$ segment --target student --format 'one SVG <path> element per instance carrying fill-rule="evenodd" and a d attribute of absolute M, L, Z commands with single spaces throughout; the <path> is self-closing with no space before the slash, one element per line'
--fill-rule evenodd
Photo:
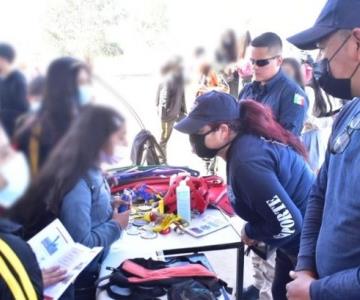
<path fill-rule="evenodd" d="M 12 210 L 11 216 L 23 226 L 27 237 L 33 236 L 55 218 L 59 218 L 75 241 L 89 247 L 104 246 L 103 255 L 96 260 L 88 267 L 83 275 L 86 286 L 91 286 L 93 279 L 97 277 L 98 265 L 106 255 L 111 244 L 119 238 L 122 230 L 127 227 L 129 211 L 118 213 L 117 209 L 120 203 L 112 203 L 110 190 L 100 168 L 101 161 L 106 160 L 113 155 L 116 146 L 124 141 L 126 133 L 124 117 L 111 109 L 99 106 L 87 106 L 52 152 L 49 158 L 23 198 Z"/>
<path fill-rule="evenodd" d="M 2 217 L 12 207 L 25 191 L 29 182 L 29 169 L 23 154 L 15 151 L 11 148 L 7 135 L 0 124 L 0 226 L 0 299 L 14 299 L 18 300 L 33 299 L 43 299 L 43 288 L 51 285 L 62 280 L 67 276 L 66 271 L 55 266 L 46 270 L 41 271 L 37 262 L 36 258 L 29 245 L 20 236 L 20 226 Z"/>
<path fill-rule="evenodd" d="M 294 281 L 288 285 L 288 299 L 338 300 L 342 299 L 351 300 L 360 299 L 359 267 L 360 263 L 360 210 L 359 203 L 360 187 L 359 183 L 360 127 L 360 22 L 359 14 L 360 6 L 360 0 L 328 0 L 314 25 L 310 28 L 288 39 L 293 44 L 302 49 L 319 49 L 319 60 L 314 66 L 314 72 L 320 86 L 326 93 L 341 99 L 353 99 L 344 107 L 335 120 L 329 142 L 324 163 L 320 171 L 315 185 L 310 196 L 305 217 L 296 272 L 291 274 Z"/>
<path fill-rule="evenodd" d="M 65 134 L 72 122 L 78 115 L 82 105 L 88 104 L 90 100 L 88 93 L 85 93 L 83 88 L 90 80 L 88 67 L 76 59 L 69 57 L 64 57 L 55 60 L 51 63 L 47 72 L 45 86 L 45 93 L 41 109 L 35 113 L 32 122 L 26 122 L 25 126 L 18 128 L 13 141 L 14 146 L 25 153 L 30 165 L 32 176 L 36 175 L 46 160 L 50 152 L 61 138 Z"/>
<path fill-rule="evenodd" d="M 260 241 L 278 248 L 276 256 L 275 277 L 272 287 L 272 292 L 274 299 L 286 299 L 286 284 L 290 281 L 289 272 L 294 267 L 299 247 L 301 229 L 308 196 L 315 177 L 305 160 L 306 152 L 298 138 L 283 128 L 274 120 L 270 109 L 252 100 L 243 101 L 237 103 L 235 98 L 225 93 L 213 91 L 197 98 L 195 107 L 189 115 L 175 126 L 176 129 L 189 135 L 193 148 L 197 155 L 208 158 L 219 156 L 223 158 L 227 164 L 228 193 L 238 215 L 248 222 L 242 230 L 242 241 L 247 245 L 253 245 Z"/>
<path fill-rule="evenodd" d="M 16 119 L 24 113 L 28 111 L 29 107 L 26 97 L 26 81 L 24 75 L 17 70 L 14 70 L 13 64 L 16 57 L 15 49 L 10 45 L 6 43 L 0 43 L 0 119 L 8 136 L 11 138 L 14 133 Z"/>
<path fill-rule="evenodd" d="M 180 57 L 174 57 L 166 62 L 161 69 L 162 81 L 159 85 L 156 98 L 156 104 L 159 116 L 161 120 L 161 129 L 162 129 L 160 141 L 159 143 L 165 157 L 161 157 L 162 163 L 167 163 L 167 144 L 171 136 L 174 124 L 187 113 L 185 97 L 185 83 L 182 64 Z"/>

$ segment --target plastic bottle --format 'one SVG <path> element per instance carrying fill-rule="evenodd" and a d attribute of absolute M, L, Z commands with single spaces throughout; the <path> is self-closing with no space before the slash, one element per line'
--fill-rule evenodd
<path fill-rule="evenodd" d="M 186 184 L 186 180 L 182 180 L 179 185 L 176 189 L 177 209 L 177 215 L 187 222 L 191 222 L 191 215 L 190 194 L 190 189 L 188 185 Z"/>

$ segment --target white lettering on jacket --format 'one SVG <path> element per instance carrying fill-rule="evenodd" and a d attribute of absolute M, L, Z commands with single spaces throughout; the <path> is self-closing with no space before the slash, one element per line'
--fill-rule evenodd
<path fill-rule="evenodd" d="M 281 232 L 273 236 L 273 238 L 278 239 L 284 238 L 289 236 L 295 233 L 295 223 L 289 211 L 281 200 L 276 194 L 271 200 L 267 200 L 266 202 L 269 207 L 276 216 L 281 228 Z"/>

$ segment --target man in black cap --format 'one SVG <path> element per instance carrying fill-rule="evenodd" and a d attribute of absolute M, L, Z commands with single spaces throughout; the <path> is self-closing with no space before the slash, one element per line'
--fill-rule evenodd
<path fill-rule="evenodd" d="M 14 132 L 16 119 L 28 110 L 28 103 L 26 97 L 26 81 L 24 76 L 19 71 L 13 70 L 13 64 L 16 54 L 14 49 L 11 45 L 4 43 L 0 43 L 0 119 L 8 136 L 11 138 Z"/>
<path fill-rule="evenodd" d="M 289 42 L 302 49 L 320 49 L 319 60 L 314 67 L 314 76 L 324 90 L 331 95 L 344 99 L 350 99 L 355 98 L 344 107 L 334 124 L 327 151 L 325 161 L 309 199 L 303 228 L 302 237 L 296 270 L 289 275 L 295 280 L 287 285 L 289 299 L 324 299 L 328 300 L 343 299 L 360 299 L 360 207 L 359 203 L 360 187 L 358 180 L 359 176 L 360 150 L 360 17 L 360 0 L 329 0 L 321 12 L 313 27 L 289 38 Z"/>

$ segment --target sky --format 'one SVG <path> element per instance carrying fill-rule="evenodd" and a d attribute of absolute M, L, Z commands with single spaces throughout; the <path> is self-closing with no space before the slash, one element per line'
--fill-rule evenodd
<path fill-rule="evenodd" d="M 161 60 L 165 55 L 178 54 L 188 56 L 196 46 L 205 46 L 210 49 L 214 48 L 219 41 L 220 34 L 227 29 L 232 27 L 238 34 L 249 29 L 253 37 L 265 31 L 272 31 L 277 33 L 283 38 L 311 26 L 314 22 L 326 0 L 221 0 L 167 0 L 166 16 L 168 20 L 168 31 L 163 35 L 164 44 L 152 52 L 142 46 L 141 36 L 135 36 L 133 31 L 122 30 L 122 43 L 127 51 L 128 57 L 136 57 L 144 62 L 148 61 L 151 56 L 153 61 Z M 2 16 L 0 20 L 0 40 L 9 42 L 14 44 L 18 51 L 19 57 L 19 63 L 34 63 L 46 61 L 56 55 L 44 38 L 45 23 L 44 18 L 50 1 L 42 0 L 14 0 L 10 1 L 0 0 L 2 9 Z M 142 0 L 131 0 L 133 7 L 132 13 L 142 15 L 146 13 L 157 0 L 147 0 L 145 7 Z M 285 43 L 287 51 L 295 51 Z M 120 7 L 122 2 L 127 0 L 119 0 Z"/>

